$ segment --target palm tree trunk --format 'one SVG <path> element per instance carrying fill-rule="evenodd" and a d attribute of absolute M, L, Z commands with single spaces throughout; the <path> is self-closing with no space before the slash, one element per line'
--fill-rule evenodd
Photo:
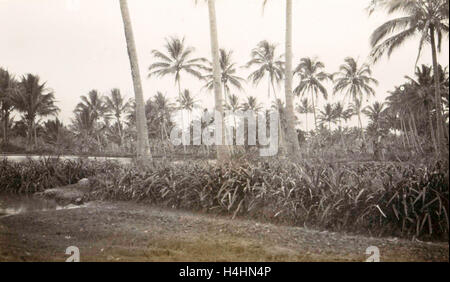
<path fill-rule="evenodd" d="M 292 159 L 296 159 L 299 148 L 298 138 L 296 132 L 295 127 L 293 98 L 292 83 L 293 76 L 292 67 L 292 24 L 292 10 L 293 0 L 286 0 L 286 41 L 285 45 L 286 50 L 285 52 L 286 62 L 285 87 L 286 109 L 287 131 L 287 135 L 285 139 L 286 151 L 285 153 Z"/>
<path fill-rule="evenodd" d="M 217 26 L 216 17 L 215 0 L 208 0 L 209 17 L 210 31 L 211 49 L 213 64 L 213 79 L 215 98 L 215 111 L 223 117 L 223 105 L 221 83 L 221 76 L 219 48 Z M 222 137 L 221 144 L 216 146 L 217 150 L 217 160 L 219 163 L 225 161 L 229 159 L 229 153 L 225 145 L 225 129 L 223 120 L 222 119 L 221 133 Z"/>
<path fill-rule="evenodd" d="M 306 132 L 308 132 L 308 112 L 306 112 L 305 116 L 305 120 Z"/>
<path fill-rule="evenodd" d="M 417 128 L 414 115 L 411 114 L 412 124 L 414 129 L 413 134 L 414 132 L 416 142 L 417 142 L 418 147 L 421 153 L 422 152 L 423 154 L 423 150 L 420 140 Z"/>
<path fill-rule="evenodd" d="M 408 133 L 404 119 L 402 117 L 401 122 L 401 124 L 403 129 L 403 133 L 406 139 L 406 141 L 409 149 L 411 146 L 411 142 L 409 138 Z"/>
<path fill-rule="evenodd" d="M 312 102 L 313 110 L 314 120 L 315 130 L 317 130 L 317 124 L 316 111 L 314 98 L 314 94 L 315 93 L 311 92 Z"/>
<path fill-rule="evenodd" d="M 432 115 L 432 113 L 430 105 L 429 104 L 427 108 L 428 112 L 428 120 L 430 129 L 430 133 L 434 148 L 436 154 L 438 154 L 439 150 L 437 146 L 436 138 L 433 126 Z"/>
<path fill-rule="evenodd" d="M 366 141 L 365 136 L 362 124 L 361 115 L 360 111 L 358 111 L 358 120 L 360 128 L 361 136 L 363 140 L 364 144 Z"/>
<path fill-rule="evenodd" d="M 446 156 L 443 151 L 445 147 L 443 143 L 444 135 L 443 125 L 442 110 L 442 99 L 440 93 L 439 70 L 437 58 L 437 54 L 435 38 L 435 29 L 432 24 L 430 27 L 430 34 L 432 53 L 432 57 L 434 77 L 434 81 L 435 85 L 434 85 L 436 109 L 436 140 L 438 151 L 436 156 L 441 158 Z"/>
<path fill-rule="evenodd" d="M 135 94 L 136 112 L 138 144 L 137 149 L 137 154 L 139 159 L 152 159 L 148 137 L 148 131 L 145 112 L 142 86 L 139 68 L 136 48 L 128 6 L 127 0 L 120 0 L 120 4 L 123 21 L 128 53 L 129 57 L 134 88 Z"/>

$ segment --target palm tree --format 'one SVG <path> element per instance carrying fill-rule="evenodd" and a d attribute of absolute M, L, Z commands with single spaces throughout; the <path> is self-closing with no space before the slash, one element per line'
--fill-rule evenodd
<path fill-rule="evenodd" d="M 127 1 L 128 0 L 120 0 L 120 4 L 123 22 L 124 24 L 124 31 L 126 39 L 128 52 L 135 94 L 136 116 L 138 141 L 137 152 L 138 158 L 144 159 L 147 158 L 151 159 L 151 155 L 148 137 L 148 131 L 145 112 L 142 86 L 135 42 L 131 22 Z"/>
<path fill-rule="evenodd" d="M 96 140 L 93 136 L 97 135 L 96 128 L 96 121 L 95 114 L 88 109 L 84 108 L 79 111 L 76 111 L 74 119 L 72 119 L 71 124 L 69 128 L 74 134 L 76 139 L 79 143 L 79 146 L 82 152 L 85 153 L 91 149 L 92 149 L 94 144 L 96 144 Z"/>
<path fill-rule="evenodd" d="M 385 103 L 375 102 L 374 104 L 366 107 L 361 111 L 369 118 L 370 122 L 368 126 L 368 131 L 370 135 L 372 135 L 373 148 L 375 160 L 380 160 L 380 151 L 379 144 L 380 146 L 379 138 L 386 133 L 386 129 L 384 120 L 385 116 Z"/>
<path fill-rule="evenodd" d="M 223 116 L 223 103 L 222 94 L 221 79 L 220 60 L 219 47 L 217 26 L 217 22 L 215 4 L 215 0 L 204 0 L 208 2 L 209 20 L 211 46 L 211 50 L 213 71 L 214 84 L 215 100 L 215 110 L 219 115 Z M 216 146 L 217 150 L 217 160 L 219 163 L 228 160 L 230 156 L 229 152 L 224 144 L 225 144 L 225 128 L 222 120 L 222 129 L 220 134 L 222 138 L 221 144 Z M 196 4 L 199 0 L 195 0 Z"/>
<path fill-rule="evenodd" d="M 188 129 L 186 130 L 190 131 L 191 129 L 191 119 L 192 111 L 196 108 L 198 107 L 197 102 L 194 97 L 190 94 L 190 91 L 186 89 L 182 93 L 178 99 L 177 97 L 178 108 L 187 112 L 188 118 Z M 183 129 L 184 127 L 184 117 L 183 119 L 184 112 L 181 112 L 182 117 L 181 120 L 183 124 L 181 125 Z M 186 146 L 184 146 L 184 150 L 186 153 Z"/>
<path fill-rule="evenodd" d="M 123 142 L 124 132 L 122 120 L 122 116 L 125 115 L 131 111 L 131 104 L 129 100 L 122 96 L 119 89 L 111 89 L 111 97 L 107 96 L 105 98 L 105 104 L 107 112 L 111 114 L 115 117 L 116 121 L 117 130 L 119 143 L 119 148 Z"/>
<path fill-rule="evenodd" d="M 331 133 L 331 123 L 334 123 L 336 119 L 335 111 L 333 106 L 329 103 L 328 102 L 325 106 L 323 111 L 321 110 L 318 118 L 322 124 L 327 123 L 329 132 Z"/>
<path fill-rule="evenodd" d="M 236 131 L 237 129 L 236 118 L 235 114 L 241 109 L 241 105 L 239 99 L 239 97 L 233 94 L 234 95 L 230 95 L 228 104 L 224 105 L 224 108 L 229 111 L 233 114 L 233 120 L 234 130 Z"/>
<path fill-rule="evenodd" d="M 171 119 L 171 115 L 175 107 L 174 106 L 167 98 L 163 93 L 159 92 L 157 92 L 157 94 L 154 98 L 154 107 L 157 112 L 157 118 L 160 125 L 160 129 L 161 141 L 169 137 L 168 136 L 169 132 L 169 128 L 168 128 L 172 123 Z"/>
<path fill-rule="evenodd" d="M 280 143 L 281 145 L 283 141 L 282 139 L 283 133 L 285 130 L 287 126 L 286 121 L 286 113 L 285 104 L 281 99 L 277 99 L 271 103 L 271 110 L 277 112 L 278 112 L 280 119 L 279 117 L 280 135 Z"/>
<path fill-rule="evenodd" d="M 49 120 L 44 122 L 43 131 L 43 135 L 42 135 L 44 139 L 47 143 L 57 147 L 59 150 L 67 148 L 72 144 L 72 138 L 71 134 L 60 120 L 57 118 L 54 120 Z"/>
<path fill-rule="evenodd" d="M 262 107 L 263 108 L 261 104 L 259 103 L 258 102 L 256 97 L 252 96 L 248 96 L 246 101 L 242 104 L 241 108 L 245 111 L 252 111 L 256 114 L 261 111 Z"/>
<path fill-rule="evenodd" d="M 101 120 L 107 121 L 109 118 L 109 116 L 105 114 L 107 113 L 107 107 L 105 103 L 104 98 L 97 90 L 91 90 L 87 96 L 81 96 L 82 102 L 78 103 L 75 109 L 75 112 L 81 112 L 85 110 L 89 111 L 94 119 L 94 123 L 98 126 Z M 101 130 L 95 131 L 96 135 L 97 143 L 99 144 L 99 148 L 101 148 L 100 143 L 101 145 Z"/>
<path fill-rule="evenodd" d="M 36 117 L 44 117 L 57 114 L 59 112 L 59 108 L 55 104 L 54 92 L 46 88 L 46 83 L 40 83 L 40 77 L 30 74 L 27 75 L 23 76 L 19 84 L 19 90 L 11 98 L 11 102 L 15 105 L 15 109 L 23 114 L 24 119 L 26 120 L 27 126 L 28 143 L 27 146 L 30 150 L 34 140 L 34 146 L 37 147 Z"/>
<path fill-rule="evenodd" d="M 301 114 L 305 114 L 305 118 L 306 132 L 308 132 L 308 114 L 314 112 L 314 108 L 313 105 L 310 104 L 308 98 L 303 98 L 305 99 L 302 99 L 300 104 L 297 105 L 297 112 Z"/>
<path fill-rule="evenodd" d="M 155 59 L 160 59 L 151 65 L 150 64 L 148 77 L 156 76 L 161 77 L 168 75 L 174 75 L 175 84 L 178 86 L 178 94 L 182 95 L 181 78 L 182 73 L 187 73 L 199 79 L 203 78 L 200 72 L 204 67 L 202 63 L 207 60 L 203 58 L 191 58 L 195 50 L 193 47 L 186 46 L 185 38 L 172 37 L 167 39 L 165 47 L 167 54 L 157 50 L 153 50 L 152 53 Z"/>
<path fill-rule="evenodd" d="M 293 29 L 292 22 L 292 12 L 293 0 L 286 0 L 286 26 L 285 55 L 285 95 L 286 107 L 287 139 L 284 143 L 285 148 L 285 152 L 291 159 L 296 159 L 299 149 L 299 145 L 297 133 L 295 129 L 295 120 L 292 85 L 292 79 L 293 75 L 292 66 L 292 60 L 293 55 L 292 48 L 292 33 Z M 268 0 L 263 0 L 263 6 L 265 6 Z"/>
<path fill-rule="evenodd" d="M 314 116 L 315 127 L 317 128 L 316 113 L 315 106 L 315 102 L 314 98 L 318 99 L 318 95 L 320 92 L 327 101 L 328 97 L 328 93 L 327 90 L 323 84 L 324 81 L 330 79 L 330 75 L 324 72 L 323 70 L 325 66 L 324 63 L 314 58 L 302 58 L 299 64 L 295 70 L 293 74 L 298 74 L 300 81 L 298 86 L 294 89 L 294 93 L 298 96 L 303 95 L 309 92 L 311 95 L 312 101 L 312 105 Z"/>
<path fill-rule="evenodd" d="M 350 103 L 349 108 L 349 109 L 353 115 L 357 115 L 358 119 L 358 126 L 359 126 L 362 139 L 365 140 L 362 123 L 361 117 L 362 109 L 363 109 L 361 100 L 357 98 L 352 102 Z"/>
<path fill-rule="evenodd" d="M 344 99 L 349 98 L 353 99 L 354 105 L 360 108 L 354 113 L 358 114 L 358 118 L 360 122 L 361 130 L 361 134 L 364 140 L 364 135 L 362 127 L 360 115 L 364 96 L 375 96 L 375 91 L 372 87 L 372 85 L 378 85 L 378 81 L 371 76 L 372 74 L 371 68 L 366 64 L 359 66 L 357 61 L 353 58 L 347 57 L 344 64 L 340 65 L 340 71 L 332 75 L 335 82 L 334 87 L 334 93 L 344 93 Z"/>
<path fill-rule="evenodd" d="M 3 144 L 8 144 L 8 132 L 10 120 L 11 120 L 10 115 L 13 110 L 14 110 L 14 106 L 11 102 L 11 96 L 18 90 L 17 86 L 17 82 L 11 74 L 6 70 L 0 68 L 0 118 L 3 122 Z"/>
<path fill-rule="evenodd" d="M 230 86 L 232 86 L 238 90 L 243 90 L 243 84 L 246 80 L 236 74 L 236 64 L 232 60 L 232 56 L 233 52 L 224 50 L 225 49 L 220 49 L 220 64 L 222 73 L 221 80 L 226 101 L 229 97 L 230 93 Z M 213 76 L 213 70 L 212 63 L 208 60 L 208 66 L 204 68 L 208 74 L 203 77 L 207 82 L 205 86 L 208 90 L 213 90 L 214 81 Z"/>
<path fill-rule="evenodd" d="M 374 31 L 371 37 L 371 45 L 373 49 L 371 55 L 375 62 L 386 53 L 389 56 L 405 42 L 409 39 L 414 37 L 420 35 L 419 49 L 416 64 L 420 57 L 423 46 L 429 42 L 431 47 L 433 66 L 435 77 L 440 77 L 439 72 L 437 56 L 437 52 L 441 50 L 441 46 L 443 35 L 449 33 L 449 0 L 373 0 L 370 9 L 371 14 L 376 9 L 385 9 L 389 15 L 398 12 L 402 12 L 407 15 L 390 20 L 379 27 Z M 437 128 L 437 148 L 442 153 L 445 148 L 444 122 L 442 115 L 442 107 L 439 81 L 435 80 L 434 94 L 437 112 L 436 116 Z"/>
<path fill-rule="evenodd" d="M 382 124 L 386 108 L 384 103 L 380 103 L 381 102 L 375 102 L 371 105 L 365 107 L 362 111 L 362 113 L 366 115 L 369 119 L 370 120 L 370 124 L 368 125 L 373 125 L 373 127 L 378 129 L 382 127 Z"/>
<path fill-rule="evenodd" d="M 248 96 L 246 101 L 241 105 L 241 109 L 244 111 L 251 111 L 255 116 L 256 127 L 255 130 L 256 140 L 258 140 L 258 137 L 256 133 L 258 130 L 258 122 L 259 114 L 263 108 L 263 107 L 254 96 Z M 247 139 L 249 135 L 249 131 L 248 122 L 244 124 L 245 134 L 245 135 Z M 248 150 L 249 146 L 247 141 L 245 148 Z"/>
<path fill-rule="evenodd" d="M 105 114 L 107 111 L 107 107 L 104 101 L 104 97 L 100 95 L 98 91 L 96 90 L 91 90 L 88 94 L 87 96 L 81 96 L 81 98 L 82 102 L 78 103 L 75 109 L 76 112 L 81 111 L 85 109 L 89 110 L 92 114 L 95 121 L 97 121 L 103 118 L 105 118 Z"/>
<path fill-rule="evenodd" d="M 278 85 L 284 77 L 284 63 L 281 58 L 283 56 L 276 56 L 276 45 L 265 40 L 258 43 L 257 47 L 252 50 L 251 55 L 252 59 L 247 63 L 245 67 L 248 68 L 255 66 L 258 68 L 250 74 L 248 78 L 254 85 L 258 85 L 265 76 L 267 76 L 268 88 L 268 98 L 271 94 L 271 89 L 273 90 L 274 98 L 277 99 L 275 85 Z"/>

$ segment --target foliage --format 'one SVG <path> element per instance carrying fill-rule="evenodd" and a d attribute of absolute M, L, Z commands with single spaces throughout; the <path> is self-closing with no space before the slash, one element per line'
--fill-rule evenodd
<path fill-rule="evenodd" d="M 135 200 L 167 207 L 248 217 L 279 223 L 313 226 L 330 230 L 363 233 L 376 236 L 380 235 L 448 239 L 448 192 L 449 187 L 448 170 L 438 165 L 419 165 L 392 163 L 377 164 L 371 163 L 364 164 L 352 163 L 343 164 L 311 163 L 297 164 L 279 160 L 251 162 L 241 160 L 239 164 L 217 165 L 199 162 L 173 164 L 159 163 L 149 166 L 144 169 L 140 166 L 119 167 L 115 170 L 108 170 L 91 178 L 95 188 L 90 197 L 95 199 Z"/>

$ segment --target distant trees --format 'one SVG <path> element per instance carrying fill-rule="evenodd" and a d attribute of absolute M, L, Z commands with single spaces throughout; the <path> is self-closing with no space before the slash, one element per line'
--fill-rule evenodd
<path fill-rule="evenodd" d="M 310 93 L 312 104 L 312 108 L 314 115 L 314 122 L 316 129 L 317 127 L 316 106 L 315 99 L 318 100 L 318 94 L 322 94 L 322 95 L 326 101 L 328 98 L 328 92 L 326 88 L 323 83 L 324 82 L 331 79 L 330 75 L 323 71 L 325 67 L 324 63 L 320 61 L 315 58 L 302 58 L 299 64 L 293 73 L 298 75 L 300 79 L 299 85 L 294 89 L 294 93 L 298 96 Z"/>
<path fill-rule="evenodd" d="M 2 68 L 0 68 L 0 120 L 2 121 L 3 139 L 2 143 L 6 145 L 9 141 L 9 131 L 11 120 L 10 115 L 14 108 L 14 105 L 12 101 L 12 97 L 18 90 L 18 83 L 10 73 Z"/>
<path fill-rule="evenodd" d="M 47 88 L 45 83 L 41 83 L 39 77 L 31 74 L 26 74 L 18 83 L 19 90 L 14 92 L 11 96 L 10 100 L 15 107 L 15 110 L 23 114 L 23 118 L 26 122 L 27 126 L 27 147 L 30 151 L 34 145 L 35 149 L 37 145 L 36 119 L 39 117 L 46 117 L 51 115 L 55 115 L 59 112 L 59 108 L 55 104 L 55 99 L 54 94 L 51 90 Z"/>
<path fill-rule="evenodd" d="M 415 37 L 420 38 L 416 64 L 419 59 L 424 45 L 429 43 L 431 48 L 433 72 L 435 77 L 440 77 L 440 70 L 438 66 L 437 52 L 441 50 L 441 45 L 444 35 L 448 35 L 449 29 L 449 0 L 410 0 L 406 1 L 390 0 L 373 0 L 369 9 L 370 13 L 379 10 L 383 10 L 390 14 L 399 12 L 405 14 L 400 17 L 390 20 L 383 24 L 374 31 L 371 36 L 371 45 L 373 48 L 371 55 L 375 62 L 385 54 L 389 56 L 411 38 Z M 434 80 L 434 100 L 436 104 L 436 156 L 439 158 L 444 155 L 448 155 L 447 147 L 448 141 L 448 132 L 445 128 L 443 117 L 443 109 L 441 101 L 442 98 L 439 80 Z"/>

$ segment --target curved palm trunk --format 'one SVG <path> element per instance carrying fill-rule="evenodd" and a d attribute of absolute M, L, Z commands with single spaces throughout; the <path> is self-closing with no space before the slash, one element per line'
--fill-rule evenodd
<path fill-rule="evenodd" d="M 299 150 L 299 145 L 297 135 L 295 130 L 294 109 L 293 101 L 292 84 L 293 73 L 292 72 L 292 4 L 292 0 L 286 0 L 286 50 L 285 54 L 286 58 L 285 90 L 286 102 L 287 137 L 285 140 L 286 153 L 290 158 L 295 159 Z"/>
<path fill-rule="evenodd" d="M 137 134 L 138 139 L 137 154 L 139 159 L 152 159 L 148 137 L 148 131 L 145 112 L 143 93 L 140 75 L 137 55 L 135 43 L 127 1 L 128 0 L 120 0 L 120 6 L 124 25 L 124 29 L 130 63 L 135 94 L 136 110 Z"/>
<path fill-rule="evenodd" d="M 222 97 L 221 78 L 221 74 L 219 54 L 219 48 L 217 26 L 216 19 L 215 0 L 208 0 L 209 17 L 210 31 L 211 49 L 213 64 L 213 79 L 215 98 L 215 111 L 223 116 L 223 102 Z M 225 145 L 225 128 L 222 120 L 222 128 L 221 133 L 222 137 L 221 144 L 216 146 L 217 150 L 217 160 L 219 163 L 225 161 L 229 159 L 229 153 Z"/>
<path fill-rule="evenodd" d="M 436 113 L 436 142 L 438 150 L 435 155 L 439 158 L 445 157 L 447 154 L 443 153 L 446 147 L 445 144 L 446 143 L 443 126 L 444 126 L 442 114 L 442 102 L 441 104 L 442 99 L 440 94 L 439 71 L 435 38 L 435 30 L 434 26 L 430 26 L 430 31 L 432 54 L 433 70 L 435 79 L 434 80 L 435 85 L 434 88 L 435 93 Z"/>

